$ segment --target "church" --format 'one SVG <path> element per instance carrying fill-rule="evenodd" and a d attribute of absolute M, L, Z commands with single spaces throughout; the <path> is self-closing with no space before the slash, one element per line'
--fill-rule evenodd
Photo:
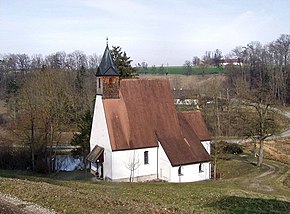
<path fill-rule="evenodd" d="M 97 89 L 90 140 L 90 152 L 87 158 L 91 163 L 91 171 L 97 178 L 109 181 L 116 181 L 135 182 L 159 180 L 170 182 L 191 182 L 210 179 L 211 172 L 210 157 L 210 139 L 208 131 L 200 111 L 177 112 L 175 107 L 173 97 L 168 80 L 164 79 L 139 79 L 135 78 L 127 79 L 121 79 L 120 73 L 114 63 L 107 43 L 107 45 L 100 64 L 96 73 Z"/>

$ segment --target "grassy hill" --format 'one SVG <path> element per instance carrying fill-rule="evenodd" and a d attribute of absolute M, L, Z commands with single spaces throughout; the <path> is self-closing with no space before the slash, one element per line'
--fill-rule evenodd
<path fill-rule="evenodd" d="M 211 75 L 189 75 L 191 76 L 183 75 L 174 75 L 176 74 L 170 75 L 172 74 L 166 75 L 161 75 L 145 74 L 147 75 L 141 74 L 143 75 L 139 75 L 139 78 L 158 79 L 167 79 L 170 83 L 170 85 L 172 89 L 174 88 L 178 90 L 181 88 L 184 89 L 194 90 L 197 93 L 204 93 L 211 87 L 213 83 L 218 82 L 225 83 L 227 79 L 226 75 L 221 74 Z"/>
<path fill-rule="evenodd" d="M 194 75 L 202 75 L 215 74 L 219 74 L 224 72 L 224 70 L 222 67 L 218 68 L 213 66 L 208 66 L 204 67 L 198 66 L 193 66 L 190 71 L 189 74 L 185 66 L 164 66 L 163 68 L 157 67 L 148 67 L 147 69 L 141 68 L 137 68 L 138 73 L 141 74 L 169 74 Z"/>
<path fill-rule="evenodd" d="M 223 159 L 219 160 L 219 170 L 225 174 L 223 180 L 179 184 L 175 183 L 146 182 L 144 183 L 116 183 L 93 181 L 89 173 L 68 173 L 55 175 L 51 178 L 46 178 L 22 172 L 8 171 L 0 170 L 0 192 L 12 195 L 27 201 L 35 203 L 54 210 L 60 213 L 289 213 L 290 209 L 290 186 L 289 181 L 290 175 L 289 166 L 275 161 L 267 160 L 262 168 L 258 169 L 252 164 L 249 154 L 243 154 L 242 156 L 234 155 L 230 155 Z"/>

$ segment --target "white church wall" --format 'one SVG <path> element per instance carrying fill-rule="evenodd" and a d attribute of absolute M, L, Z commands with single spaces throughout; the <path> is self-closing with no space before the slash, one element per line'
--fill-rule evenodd
<path fill-rule="evenodd" d="M 170 182 L 191 182 L 205 180 L 210 179 L 210 162 L 200 163 L 194 164 L 181 166 L 182 175 L 179 175 L 178 172 L 179 166 L 175 167 L 172 167 L 170 162 L 160 142 L 158 148 L 151 148 L 131 150 L 120 151 L 116 151 L 112 153 L 112 172 L 113 170 L 112 179 L 114 181 L 130 181 L 130 164 L 134 163 L 139 166 L 134 170 L 134 177 L 133 182 L 157 179 L 157 166 L 158 168 L 158 178 Z M 148 164 L 144 164 L 144 152 L 148 150 Z M 158 161 L 156 160 L 158 155 Z"/>
<path fill-rule="evenodd" d="M 90 150 L 92 150 L 96 145 L 100 146 L 104 148 L 104 154 L 103 173 L 103 177 L 106 178 L 111 178 L 112 176 L 112 151 L 110 143 L 109 135 L 105 115 L 103 104 L 102 96 L 98 95 L 97 94 L 95 103 L 93 119 L 91 132 L 90 141 Z M 93 163 L 91 170 L 96 171 L 96 167 Z"/>
<path fill-rule="evenodd" d="M 112 154 L 112 169 L 113 173 L 112 176 L 112 180 L 129 181 L 131 172 L 131 169 L 133 169 L 132 165 L 135 164 L 134 171 L 134 176 L 133 181 L 137 181 L 152 180 L 157 178 L 157 147 L 152 148 L 148 148 L 132 150 L 118 151 L 114 151 Z M 148 163 L 145 165 L 144 154 L 146 152 L 148 152 Z"/>
<path fill-rule="evenodd" d="M 210 152 L 210 148 L 211 144 L 210 141 L 201 141 L 201 142 L 203 146 L 206 150 L 208 153 L 208 154 L 212 154 Z"/>
<path fill-rule="evenodd" d="M 171 169 L 172 167 L 170 162 L 160 142 L 158 142 L 159 146 L 158 150 L 159 160 L 159 179 L 167 181 L 170 181 L 171 173 Z"/>
<path fill-rule="evenodd" d="M 209 172 L 210 163 L 208 162 L 204 163 L 200 163 L 187 165 L 183 165 L 174 167 L 172 167 L 171 172 L 171 178 L 170 182 L 176 182 L 174 183 L 183 182 L 193 182 L 197 181 L 206 180 L 210 178 L 210 170 Z M 181 170 L 178 169 L 181 167 Z"/>

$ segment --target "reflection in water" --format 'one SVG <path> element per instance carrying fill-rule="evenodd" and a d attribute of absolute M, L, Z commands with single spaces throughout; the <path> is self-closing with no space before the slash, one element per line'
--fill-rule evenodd
<path fill-rule="evenodd" d="M 55 170 L 60 171 L 72 171 L 82 169 L 84 169 L 83 157 L 81 156 L 74 156 L 74 157 L 71 155 L 58 155 L 56 156 L 55 165 Z M 88 166 L 87 167 L 88 169 Z"/>

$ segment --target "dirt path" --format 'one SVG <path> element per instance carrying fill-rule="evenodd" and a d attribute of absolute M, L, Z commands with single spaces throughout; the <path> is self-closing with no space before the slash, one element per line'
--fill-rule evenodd
<path fill-rule="evenodd" d="M 35 204 L 26 202 L 14 197 L 12 197 L 2 193 L 0 193 L 0 214 L 45 214 L 56 214 L 56 212 L 47 209 Z"/>
<path fill-rule="evenodd" d="M 268 167 L 267 171 L 266 171 L 250 180 L 248 180 L 249 185 L 250 189 L 252 189 L 259 192 L 267 192 L 280 191 L 284 191 L 285 189 L 277 184 L 277 180 L 281 177 L 282 174 L 287 173 L 285 166 L 271 162 L 266 162 L 268 163 L 263 163 L 263 165 Z"/>
<path fill-rule="evenodd" d="M 15 206 L 8 203 L 7 202 L 0 199 L 0 214 L 23 214 L 26 212 L 21 211 L 21 209 Z"/>
<path fill-rule="evenodd" d="M 263 178 L 263 177 L 277 173 L 279 171 L 279 167 L 277 165 L 273 164 L 269 165 L 271 164 L 262 163 L 266 166 L 270 168 L 267 170 L 267 171 L 256 177 L 254 178 L 256 179 Z"/>

